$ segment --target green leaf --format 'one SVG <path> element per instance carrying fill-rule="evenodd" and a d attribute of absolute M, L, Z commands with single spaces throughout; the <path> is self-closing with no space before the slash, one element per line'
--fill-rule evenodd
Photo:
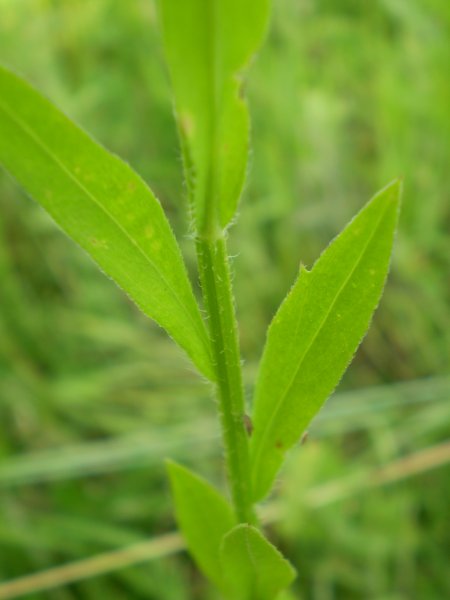
<path fill-rule="evenodd" d="M 270 0 L 159 0 L 160 14 L 167 59 L 171 73 L 190 200 L 198 229 L 202 232 L 226 226 L 234 215 L 245 178 L 249 140 L 249 119 L 247 107 L 241 93 L 243 72 L 263 38 L 268 23 Z"/>
<path fill-rule="evenodd" d="M 395 181 L 375 196 L 323 253 L 310 273 L 302 266 L 298 279 L 276 314 L 270 327 L 256 385 L 253 420 L 254 430 L 251 442 L 252 481 L 255 501 L 261 499 L 269 490 L 287 450 L 295 444 L 309 423 L 335 388 L 352 358 L 368 327 L 372 315 L 380 299 L 387 274 L 397 221 L 401 189 L 400 181 Z"/>
<path fill-rule="evenodd" d="M 189 282 L 181 253 L 161 206 L 144 182 L 130 167 L 95 142 L 27 83 L 6 69 L 0 66 L 0 162 L 17 180 L 52 216 L 65 232 L 90 254 L 107 275 L 114 279 L 146 314 L 162 326 L 189 355 L 202 373 L 210 379 L 214 379 L 207 333 Z"/>
<path fill-rule="evenodd" d="M 225 534 L 232 529 L 236 522 L 231 506 L 209 483 L 187 469 L 171 461 L 168 461 L 168 468 L 175 505 L 175 510 L 178 524 L 185 538 L 188 547 L 199 567 L 210 580 L 220 588 L 223 584 L 219 552 L 221 542 Z"/>
<path fill-rule="evenodd" d="M 285 588 L 289 586 L 296 576 L 295 570 L 292 566 L 270 542 L 254 527 L 246 524 L 242 524 L 237 526 L 224 537 L 221 549 L 221 560 L 225 583 L 233 600 L 273 600 Z"/>

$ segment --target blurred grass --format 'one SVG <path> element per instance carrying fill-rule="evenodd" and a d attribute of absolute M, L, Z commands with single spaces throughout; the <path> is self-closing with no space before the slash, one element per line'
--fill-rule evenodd
<path fill-rule="evenodd" d="M 374 488 L 313 511 L 299 504 L 306 487 L 370 469 L 445 440 L 449 436 L 448 367 L 450 362 L 448 165 L 450 137 L 448 69 L 450 6 L 446 0 L 378 0 L 367 4 L 351 0 L 276 0 L 270 39 L 253 67 L 249 88 L 253 117 L 253 147 L 248 185 L 231 241 L 235 257 L 235 280 L 247 385 L 251 388 L 267 324 L 294 277 L 300 260 L 310 265 L 322 249 L 370 195 L 398 174 L 405 177 L 405 200 L 389 286 L 369 334 L 336 396 L 311 430 L 311 442 L 293 456 L 286 473 L 283 511 L 272 532 L 300 571 L 295 597 L 314 600 L 370 598 L 378 600 L 440 599 L 450 596 L 448 515 L 449 479 L 445 466 L 386 488 Z M 162 466 L 163 455 L 180 456 L 220 483 L 220 460 L 209 392 L 161 331 L 144 319 L 94 266 L 6 176 L 0 173 L 0 579 L 5 580 L 134 543 L 173 529 L 172 513 Z M 184 209 L 180 157 L 153 1 L 0 0 L 0 59 L 28 77 L 107 146 L 128 160 L 151 184 L 160 197 L 178 235 L 195 278 L 193 251 Z M 214 598 L 185 557 L 172 557 L 30 596 L 34 600 L 149 598 L 166 600 Z"/>

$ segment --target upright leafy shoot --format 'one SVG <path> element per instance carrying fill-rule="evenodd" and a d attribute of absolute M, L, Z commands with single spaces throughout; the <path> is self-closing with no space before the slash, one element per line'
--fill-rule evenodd
<path fill-rule="evenodd" d="M 242 76 L 253 54 L 261 42 L 267 25 L 270 0 L 158 0 L 165 49 L 173 86 L 174 102 L 178 120 L 190 206 L 197 238 L 197 252 L 201 285 L 210 330 L 228 473 L 234 506 L 239 519 L 252 522 L 254 517 L 251 505 L 250 472 L 247 435 L 244 424 L 245 407 L 241 371 L 241 361 L 226 244 L 226 229 L 234 215 L 244 182 L 249 148 L 249 115 L 242 93 Z"/>
<path fill-rule="evenodd" d="M 401 186 L 400 181 L 395 181 L 374 197 L 324 252 L 310 272 L 302 267 L 298 279 L 274 318 L 270 327 L 256 385 L 253 418 L 254 431 L 251 443 L 252 478 L 254 499 L 259 500 L 267 494 L 287 450 L 295 444 L 308 424 L 337 385 L 367 329 L 374 310 L 378 304 L 387 275 L 398 215 Z"/>
<path fill-rule="evenodd" d="M 274 600 L 282 590 L 289 586 L 296 576 L 295 570 L 291 565 L 280 553 L 256 528 L 249 525 L 238 525 L 224 537 L 221 549 L 221 559 L 225 580 L 230 596 L 234 600 Z"/>
<path fill-rule="evenodd" d="M 255 506 L 270 490 L 283 459 L 337 385 L 367 329 L 382 292 L 388 270 L 399 206 L 401 186 L 397 180 L 376 195 L 318 259 L 311 272 L 302 267 L 298 278 L 270 326 L 256 384 L 251 442 L 245 424 L 246 411 L 238 333 L 227 244 L 227 229 L 234 216 L 244 182 L 249 146 L 249 115 L 242 93 L 242 78 L 252 56 L 260 44 L 267 25 L 270 0 L 158 0 L 165 48 L 172 80 L 197 252 L 198 268 L 208 326 L 206 330 L 178 246 L 162 208 L 148 187 L 128 166 L 102 148 L 30 86 L 8 70 L 0 67 L 0 162 L 64 229 L 130 296 L 143 311 L 161 325 L 188 354 L 201 373 L 216 384 L 231 502 L 196 474 L 172 462 L 168 466 L 177 518 L 189 549 L 203 573 L 231 600 L 274 600 L 295 578 L 295 570 L 258 530 Z"/>
<path fill-rule="evenodd" d="M 189 282 L 179 248 L 161 206 L 145 183 L 122 161 L 102 148 L 27 83 L 6 69 L 0 66 L 0 162 L 17 180 L 52 216 L 65 232 L 87 251 L 105 272 L 117 282 L 145 313 L 165 329 L 189 355 L 202 373 L 212 380 L 215 376 L 212 370 L 208 336 Z"/>
<path fill-rule="evenodd" d="M 198 231 L 210 235 L 229 224 L 235 212 L 244 182 L 249 144 L 249 119 L 247 107 L 242 95 L 242 74 L 262 40 L 268 21 L 270 0 L 159 0 L 163 36 L 172 80 L 190 200 Z"/>

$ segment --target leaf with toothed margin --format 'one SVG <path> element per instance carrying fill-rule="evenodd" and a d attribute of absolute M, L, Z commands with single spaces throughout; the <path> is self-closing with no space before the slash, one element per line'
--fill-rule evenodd
<path fill-rule="evenodd" d="M 371 200 L 322 254 L 310 272 L 302 266 L 297 280 L 275 316 L 270 326 L 256 384 L 253 414 L 254 429 L 251 441 L 251 464 L 254 499 L 259 501 L 268 493 L 287 452 L 299 439 L 302 433 L 337 385 L 368 328 L 373 313 L 379 302 L 387 275 L 398 216 L 402 184 L 396 180 L 380 192 Z"/>
<path fill-rule="evenodd" d="M 64 231 L 89 253 L 105 273 L 113 279 L 147 315 L 156 321 L 186 351 L 201 373 L 210 379 L 214 379 L 208 335 L 192 290 L 178 245 L 160 204 L 141 178 L 125 163 L 105 150 L 27 83 L 7 69 L 0 67 L 0 163 L 10 172 L 29 194 L 45 208 Z"/>

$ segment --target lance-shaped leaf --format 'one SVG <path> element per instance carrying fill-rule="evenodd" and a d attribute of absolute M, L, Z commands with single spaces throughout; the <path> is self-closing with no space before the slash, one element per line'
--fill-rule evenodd
<path fill-rule="evenodd" d="M 172 80 L 190 200 L 199 231 L 209 228 L 225 227 L 234 215 L 245 178 L 248 151 L 249 131 L 249 118 L 246 103 L 242 96 L 242 74 L 263 38 L 268 21 L 270 0 L 159 0 L 160 14 L 166 53 Z"/>
<path fill-rule="evenodd" d="M 224 537 L 221 549 L 221 560 L 224 579 L 228 592 L 233 600 L 274 600 L 282 590 L 289 586 L 296 576 L 295 570 L 292 566 L 270 542 L 254 527 L 246 524 L 242 524 L 237 526 Z"/>
<path fill-rule="evenodd" d="M 207 481 L 183 467 L 168 460 L 168 468 L 175 505 L 177 521 L 191 553 L 199 567 L 208 578 L 220 588 L 223 587 L 223 583 L 219 552 L 223 536 L 232 529 L 236 523 L 235 517 L 230 505 Z"/>
<path fill-rule="evenodd" d="M 147 315 L 161 325 L 188 354 L 204 375 L 213 378 L 207 333 L 191 288 L 179 248 L 160 204 L 143 181 L 130 167 L 96 143 L 27 83 L 6 69 L 0 66 L 0 163 L 11 173 L 30 195 L 44 207 L 67 234 L 89 253 L 107 275 L 114 279 Z"/>
<path fill-rule="evenodd" d="M 372 315 L 379 301 L 387 274 L 398 215 L 401 186 L 400 181 L 395 181 L 375 196 L 323 253 L 310 272 L 303 267 L 295 284 L 275 316 L 270 327 L 256 385 L 253 420 L 254 430 L 251 442 L 252 481 L 255 501 L 261 499 L 269 490 L 287 450 L 297 442 L 302 433 L 337 385 L 367 329 Z"/>

